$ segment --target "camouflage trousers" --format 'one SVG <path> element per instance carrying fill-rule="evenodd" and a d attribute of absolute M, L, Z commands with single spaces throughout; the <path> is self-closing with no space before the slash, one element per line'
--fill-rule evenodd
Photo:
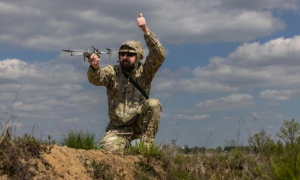
<path fill-rule="evenodd" d="M 158 130 L 158 126 L 159 126 L 162 109 L 160 102 L 156 99 L 149 99 L 142 105 L 140 114 L 135 117 L 136 119 L 134 123 L 128 126 L 109 130 L 104 137 L 100 142 L 100 148 L 108 152 L 115 153 L 122 153 L 124 149 L 128 147 L 131 141 L 135 139 L 140 139 L 144 142 L 150 144 L 154 143 L 155 136 Z"/>

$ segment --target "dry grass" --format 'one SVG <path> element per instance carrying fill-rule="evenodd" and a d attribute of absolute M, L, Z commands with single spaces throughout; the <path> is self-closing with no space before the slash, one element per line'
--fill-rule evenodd
<path fill-rule="evenodd" d="M 48 141 L 44 142 L 33 137 L 34 136 L 29 134 L 25 134 L 22 136 L 15 136 L 16 127 L 14 125 L 14 121 L 15 117 L 13 114 L 13 106 L 11 106 L 9 111 L 4 111 L 0 119 L 0 176 L 5 175 L 12 179 L 29 179 L 32 177 L 32 173 L 28 170 L 31 165 L 34 158 L 39 158 L 41 153 L 44 152 L 49 153 L 51 149 L 55 143 L 51 138 L 51 136 L 48 136 Z M 17 94 L 16 97 L 13 103 L 17 100 Z"/>
<path fill-rule="evenodd" d="M 180 147 L 176 145 L 176 140 L 170 145 L 158 145 L 154 144 L 150 147 L 144 147 L 143 144 L 137 144 L 128 149 L 127 154 L 141 155 L 145 157 L 145 161 L 136 164 L 136 170 L 135 178 L 144 180 L 151 179 L 151 176 L 156 174 L 154 167 L 150 165 L 152 159 L 162 162 L 165 171 L 167 175 L 162 179 L 171 180 L 209 180 L 256 179 L 300 179 L 300 143 L 287 143 L 283 144 L 280 140 L 276 143 L 263 131 L 249 138 L 249 146 L 232 146 L 225 151 L 219 147 L 216 149 L 208 149 L 204 147 L 199 148 L 195 148 L 191 151 L 184 150 Z M 12 179 L 29 179 L 33 176 L 29 170 L 31 164 L 31 160 L 35 158 L 40 158 L 40 154 L 45 152 L 49 153 L 52 146 L 56 143 L 49 136 L 47 141 L 38 140 L 28 133 L 21 136 L 14 136 L 12 108 L 10 113 L 5 112 L 0 121 L 0 176 L 5 174 Z M 81 131 L 70 131 L 64 142 L 71 140 L 72 144 L 89 144 L 90 149 L 94 149 L 94 134 L 83 135 Z M 88 166 L 94 170 L 92 176 L 96 179 L 113 179 L 113 174 L 107 171 L 108 166 L 102 162 L 94 162 Z M 295 127 L 299 127 L 297 122 Z M 296 139 L 300 139 L 297 135 Z M 2 125 L 1 122 L 6 122 Z"/>

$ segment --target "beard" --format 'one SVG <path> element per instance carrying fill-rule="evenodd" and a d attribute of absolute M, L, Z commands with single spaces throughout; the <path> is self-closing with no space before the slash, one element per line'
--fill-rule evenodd
<path fill-rule="evenodd" d="M 129 63 L 131 62 L 125 59 L 121 62 L 121 66 L 123 70 L 129 72 L 133 70 L 135 66 L 135 64 L 133 63 Z"/>

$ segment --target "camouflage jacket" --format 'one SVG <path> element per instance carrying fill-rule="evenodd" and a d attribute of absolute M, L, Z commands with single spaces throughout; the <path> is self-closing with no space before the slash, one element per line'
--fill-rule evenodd
<path fill-rule="evenodd" d="M 90 67 L 87 73 L 89 81 L 96 86 L 100 86 L 104 85 L 107 90 L 108 103 L 110 123 L 107 130 L 120 127 L 129 125 L 133 123 L 136 117 L 140 112 L 141 105 L 147 100 L 138 89 L 134 87 L 124 75 L 121 69 L 120 65 L 110 65 L 105 67 L 94 70 Z M 135 80 L 144 91 L 149 97 L 150 91 L 151 83 L 156 73 L 164 61 L 165 57 L 165 52 L 162 45 L 156 37 L 152 31 L 149 36 L 144 35 L 145 40 L 148 48 L 149 49 L 149 53 L 145 61 L 143 62 L 135 69 L 129 74 L 131 78 Z"/>

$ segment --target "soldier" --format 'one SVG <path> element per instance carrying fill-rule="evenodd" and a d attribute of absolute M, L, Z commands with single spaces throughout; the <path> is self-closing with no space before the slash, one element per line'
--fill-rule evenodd
<path fill-rule="evenodd" d="M 137 24 L 145 34 L 144 36 L 149 52 L 148 56 L 144 62 L 142 62 L 143 56 L 143 51 L 141 43 L 138 41 L 133 40 L 124 42 L 119 49 L 119 65 L 111 65 L 101 68 L 99 66 L 100 58 L 94 53 L 88 60 L 90 66 L 87 73 L 89 81 L 96 86 L 105 86 L 107 90 L 110 123 L 108 125 L 106 129 L 106 134 L 100 142 L 100 148 L 108 152 L 117 153 L 122 153 L 125 148 L 129 146 L 131 141 L 138 138 L 149 147 L 154 141 L 159 126 L 162 109 L 160 102 L 156 99 L 148 99 L 151 83 L 156 73 L 164 61 L 165 57 L 165 53 L 161 44 L 152 31 L 148 29 L 145 18 L 143 16 L 141 12 L 137 20 Z"/>

